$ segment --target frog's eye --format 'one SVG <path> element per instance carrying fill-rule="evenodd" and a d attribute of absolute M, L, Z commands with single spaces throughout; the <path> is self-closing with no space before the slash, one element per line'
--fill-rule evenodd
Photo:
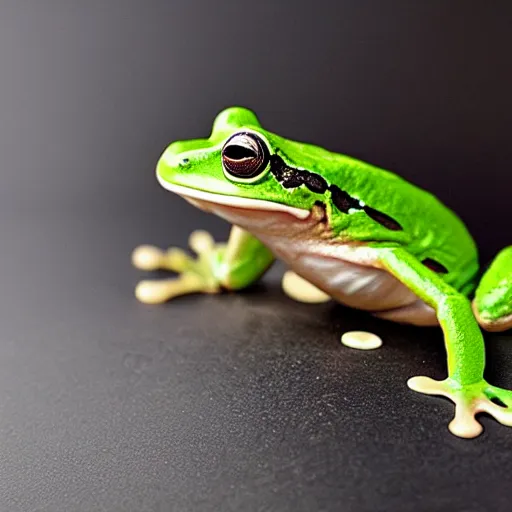
<path fill-rule="evenodd" d="M 222 160 L 223 168 L 228 177 L 237 181 L 249 182 L 257 180 L 267 168 L 269 160 L 269 152 L 266 145 L 261 138 L 254 134 L 250 133 L 238 133 L 229 138 L 226 142 L 222 150 Z"/>

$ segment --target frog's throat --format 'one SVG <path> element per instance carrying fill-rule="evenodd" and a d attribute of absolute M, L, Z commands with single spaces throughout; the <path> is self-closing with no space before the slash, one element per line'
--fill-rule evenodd
<path fill-rule="evenodd" d="M 167 182 L 157 175 L 158 180 L 162 187 L 187 199 L 197 200 L 237 208 L 241 208 L 251 210 L 281 212 L 287 213 L 299 219 L 306 219 L 310 214 L 309 210 L 292 207 L 282 204 L 263 200 L 211 193 L 196 189 L 174 184 Z"/>

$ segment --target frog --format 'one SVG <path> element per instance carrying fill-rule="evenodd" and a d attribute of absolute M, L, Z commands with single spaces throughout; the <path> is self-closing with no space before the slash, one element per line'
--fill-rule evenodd
<path fill-rule="evenodd" d="M 419 393 L 446 397 L 455 404 L 455 414 L 448 426 L 450 432 L 458 437 L 475 438 L 484 431 L 477 415 L 485 412 L 503 425 L 512 426 L 512 391 L 491 384 L 484 378 L 485 350 L 483 331 L 503 331 L 512 328 L 512 246 L 505 247 L 482 274 L 476 243 L 461 218 L 434 195 L 392 172 L 358 159 L 304 142 L 290 140 L 265 129 L 252 109 L 237 106 L 224 109 L 216 117 L 209 137 L 172 142 L 162 153 L 156 165 L 156 178 L 163 188 L 176 194 L 203 211 L 215 214 L 232 225 L 227 242 L 217 243 L 207 231 L 194 231 L 188 242 L 195 256 L 175 246 L 163 251 L 147 244 L 136 248 L 131 256 L 134 266 L 146 271 L 165 269 L 178 274 L 173 279 L 141 280 L 135 288 L 135 296 L 143 303 L 157 304 L 191 293 L 237 292 L 251 286 L 263 276 L 277 259 L 287 265 L 288 285 L 284 287 L 290 297 L 301 300 L 300 284 L 307 285 L 312 303 L 332 300 L 389 321 L 420 326 L 439 326 L 442 330 L 447 359 L 447 377 L 437 381 L 427 376 L 413 376 L 407 382 L 408 388 Z"/>

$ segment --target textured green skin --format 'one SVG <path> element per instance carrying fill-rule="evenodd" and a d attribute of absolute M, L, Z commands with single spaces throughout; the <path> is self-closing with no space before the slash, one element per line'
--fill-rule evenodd
<path fill-rule="evenodd" d="M 512 314 L 512 245 L 502 250 L 498 255 L 482 278 L 476 292 L 475 299 L 476 308 L 481 317 L 486 320 L 495 321 Z"/>
<path fill-rule="evenodd" d="M 312 145 L 290 141 L 263 129 L 254 114 L 246 109 L 234 107 L 223 111 L 216 119 L 209 139 L 176 142 L 170 145 L 159 160 L 157 172 L 162 179 L 171 183 L 216 194 L 264 200 L 308 210 L 319 200 L 325 202 L 329 224 L 335 236 L 342 241 L 359 241 L 375 248 L 380 264 L 408 287 L 419 297 L 435 309 L 444 334 L 448 360 L 448 378 L 446 382 L 453 391 L 469 403 L 479 398 L 495 396 L 512 405 L 512 392 L 488 385 L 483 378 L 485 362 L 484 340 L 467 295 L 473 291 L 478 270 L 478 257 L 475 243 L 460 219 L 434 196 L 390 172 L 346 156 L 334 153 Z M 385 213 L 400 223 L 403 231 L 392 231 L 374 221 L 362 211 L 341 212 L 334 206 L 328 190 L 325 194 L 313 193 L 303 186 L 286 190 L 269 172 L 251 184 L 233 182 L 224 175 L 221 160 L 221 149 L 227 138 L 241 130 L 254 130 L 267 141 L 271 152 L 279 154 L 288 165 L 316 173 L 369 206 Z M 477 293 L 477 304 L 483 316 L 495 319 L 512 312 L 512 247 L 501 253 L 484 277 Z M 266 248 L 251 236 L 247 241 L 250 250 L 244 250 L 244 240 L 237 240 L 232 246 L 232 254 L 238 254 L 222 271 L 222 284 L 239 289 L 255 280 L 272 261 Z M 431 258 L 441 263 L 450 271 L 446 274 L 436 274 L 421 263 L 424 258 Z M 222 258 L 216 268 L 222 268 Z"/>

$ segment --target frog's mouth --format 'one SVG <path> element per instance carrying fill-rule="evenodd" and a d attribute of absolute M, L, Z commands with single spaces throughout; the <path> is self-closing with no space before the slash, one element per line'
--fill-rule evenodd
<path fill-rule="evenodd" d="M 208 205 L 214 204 L 237 209 L 260 211 L 279 212 L 288 214 L 298 219 L 304 220 L 309 217 L 311 211 L 282 204 L 263 200 L 218 194 L 204 191 L 170 183 L 164 180 L 157 175 L 158 180 L 162 187 L 181 196 L 185 199 L 199 208 L 209 212 L 211 209 Z"/>

